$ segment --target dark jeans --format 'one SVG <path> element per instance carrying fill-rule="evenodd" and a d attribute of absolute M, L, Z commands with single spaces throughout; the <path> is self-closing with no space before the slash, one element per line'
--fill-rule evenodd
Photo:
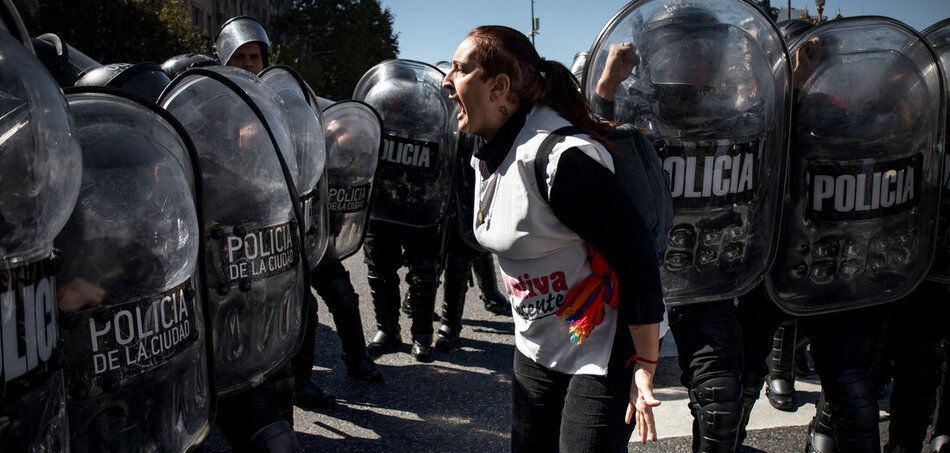
<path fill-rule="evenodd" d="M 607 376 L 573 375 L 556 372 L 539 365 L 516 350 L 514 358 L 512 452 L 626 452 L 634 426 L 632 419 L 630 426 L 624 422 L 634 367 L 626 367 L 626 361 L 633 353 L 629 330 L 625 325 L 621 325 L 611 353 Z"/>

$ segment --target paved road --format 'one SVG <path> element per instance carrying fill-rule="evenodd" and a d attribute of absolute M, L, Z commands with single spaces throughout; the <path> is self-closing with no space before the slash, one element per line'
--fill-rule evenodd
<path fill-rule="evenodd" d="M 404 314 L 401 323 L 405 345 L 400 351 L 377 358 L 376 363 L 385 377 L 385 382 L 374 384 L 354 381 L 347 377 L 338 338 L 331 317 L 321 301 L 318 341 L 313 377 L 328 391 L 337 397 L 337 408 L 319 412 L 295 409 L 295 428 L 306 452 L 458 452 L 473 451 L 496 452 L 509 451 L 511 361 L 513 352 L 513 331 L 510 317 L 494 315 L 484 310 L 476 288 L 471 288 L 466 299 L 461 349 L 444 354 L 433 351 L 433 361 L 425 365 L 415 362 L 409 352 L 409 323 Z M 783 452 L 804 450 L 804 435 L 820 391 L 816 376 L 798 382 L 798 408 L 793 412 L 780 412 L 771 407 L 763 395 L 753 412 L 750 424 L 749 451 Z M 656 411 L 660 441 L 646 445 L 631 442 L 630 451 L 669 452 L 689 452 L 691 423 L 685 391 L 678 381 L 679 375 L 672 338 L 668 335 L 664 342 L 657 378 L 657 394 L 662 404 Z M 376 330 L 361 252 L 344 262 L 359 295 L 365 335 L 369 338 Z M 207 452 L 226 452 L 230 450 L 217 434 L 210 440 Z M 886 427 L 886 406 L 882 406 L 882 430 Z"/>

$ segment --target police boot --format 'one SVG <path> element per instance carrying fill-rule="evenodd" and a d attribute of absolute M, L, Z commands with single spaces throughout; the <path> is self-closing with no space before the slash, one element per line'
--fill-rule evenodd
<path fill-rule="evenodd" d="M 249 447 L 246 451 L 254 453 L 274 453 L 297 452 L 302 451 L 293 429 L 289 423 L 285 420 L 279 420 L 268 425 L 252 435 Z"/>
<path fill-rule="evenodd" d="M 812 361 L 808 347 L 810 342 L 808 338 L 796 324 L 796 340 L 794 366 L 796 376 L 801 377 L 806 377 L 815 373 L 812 365 Z"/>
<path fill-rule="evenodd" d="M 714 452 L 732 452 L 736 450 L 738 425 L 741 417 L 740 398 L 740 386 L 738 377 L 724 374 L 701 376 L 694 379 L 689 392 L 690 402 L 690 408 L 693 415 L 693 451 L 705 453 Z"/>
<path fill-rule="evenodd" d="M 816 405 L 816 414 L 808 426 L 808 435 L 806 438 L 806 453 L 833 453 L 836 451 L 831 418 L 831 410 L 827 402 L 823 391 Z"/>
<path fill-rule="evenodd" d="M 326 392 L 312 380 L 307 380 L 295 386 L 293 401 L 294 405 L 303 409 L 310 410 L 322 410 L 331 409 L 336 406 L 336 401 L 334 396 Z"/>
<path fill-rule="evenodd" d="M 747 436 L 747 428 L 754 405 L 759 397 L 765 378 L 759 375 L 749 375 L 745 379 L 740 400 L 741 412 L 737 432 L 737 447 L 741 447 L 744 443 L 744 441 Z"/>
<path fill-rule="evenodd" d="M 391 352 L 402 346 L 402 342 L 400 338 L 399 315 L 400 299 L 398 278 L 378 276 L 370 270 L 368 274 L 368 280 L 373 300 L 377 325 L 377 331 L 366 348 L 369 355 L 376 356 Z"/>
<path fill-rule="evenodd" d="M 794 396 L 795 392 L 794 385 L 794 357 L 795 335 L 795 320 L 786 320 L 776 331 L 773 338 L 773 349 L 767 360 L 769 371 L 767 382 L 766 394 L 771 405 L 778 410 L 787 411 L 793 411 L 795 407 Z"/>
<path fill-rule="evenodd" d="M 340 339 L 348 374 L 351 378 L 371 382 L 380 382 L 384 378 L 368 355 L 359 308 L 359 299 L 350 281 L 348 272 L 329 282 L 318 282 L 318 292 L 324 300 L 333 318 Z"/>
<path fill-rule="evenodd" d="M 877 401 L 872 394 L 871 386 L 864 372 L 856 369 L 846 371 L 831 379 L 830 386 L 824 390 L 831 413 L 835 444 L 841 451 L 854 452 L 880 451 L 879 414 Z"/>
<path fill-rule="evenodd" d="M 462 325 L 462 317 L 467 287 L 467 283 L 472 261 L 465 257 L 449 256 L 446 263 L 445 276 L 444 297 L 441 312 L 441 323 L 437 333 L 436 350 L 443 352 L 447 352 L 458 346 Z"/>
<path fill-rule="evenodd" d="M 411 328 L 413 340 L 411 352 L 414 358 L 420 362 L 428 362 L 431 358 L 433 323 L 431 315 L 434 310 L 435 300 L 437 292 L 439 272 L 438 261 L 434 259 L 422 259 L 410 263 L 407 278 L 409 285 L 409 297 L 412 314 L 412 324 Z"/>
<path fill-rule="evenodd" d="M 472 261 L 477 283 L 482 293 L 480 297 L 483 301 L 486 310 L 497 315 L 504 315 L 511 316 L 511 307 L 507 298 L 498 291 L 493 259 L 491 253 L 479 253 Z"/>

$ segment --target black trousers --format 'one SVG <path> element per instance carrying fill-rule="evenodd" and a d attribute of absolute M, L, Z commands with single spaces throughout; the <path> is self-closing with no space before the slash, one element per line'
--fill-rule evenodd
<path fill-rule="evenodd" d="M 433 331 L 432 315 L 438 286 L 443 238 L 443 229 L 439 226 L 424 228 L 417 228 L 372 221 L 369 226 L 363 246 L 368 275 L 376 309 L 377 323 L 382 326 L 394 326 L 393 330 L 398 328 L 397 320 L 389 318 L 398 317 L 400 300 L 398 270 L 404 265 L 408 267 L 406 278 L 409 288 L 409 301 L 412 312 L 412 335 L 431 335 Z M 392 335 L 399 332 L 386 332 Z"/>
<path fill-rule="evenodd" d="M 625 364 L 634 352 L 628 327 L 619 321 L 606 376 L 578 375 L 565 374 L 548 369 L 536 363 L 516 350 L 514 360 L 514 377 L 512 385 L 513 420 L 512 427 L 512 452 L 626 452 L 634 426 L 634 419 L 629 426 L 624 421 L 634 369 L 633 364 L 629 367 Z"/>

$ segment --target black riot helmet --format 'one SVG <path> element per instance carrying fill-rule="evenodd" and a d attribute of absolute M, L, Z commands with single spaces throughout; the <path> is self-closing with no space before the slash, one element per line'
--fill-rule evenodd
<path fill-rule="evenodd" d="M 170 78 L 156 62 L 144 62 L 139 64 L 117 63 L 105 65 L 91 70 L 83 76 L 76 82 L 75 86 L 99 86 L 120 88 L 153 102 L 157 101 L 163 90 L 170 82 Z"/>
<path fill-rule="evenodd" d="M 271 46 L 270 41 L 262 23 L 256 19 L 248 16 L 237 16 L 224 23 L 216 34 L 212 51 L 222 65 L 227 65 L 236 50 L 247 43 L 256 42 L 260 43 L 264 67 L 268 66 L 269 55 L 271 54 Z"/>
<path fill-rule="evenodd" d="M 50 72 L 61 87 L 73 86 L 86 73 L 102 65 L 82 52 L 68 44 L 57 35 L 52 33 L 46 33 L 32 39 L 32 43 L 38 58 Z"/>
<path fill-rule="evenodd" d="M 801 19 L 789 19 L 778 22 L 776 25 L 781 33 L 786 43 L 790 44 L 796 40 L 800 36 L 815 27 L 815 24 L 807 20 Z"/>
<path fill-rule="evenodd" d="M 196 53 L 187 53 L 171 57 L 160 65 L 162 69 L 170 78 L 175 78 L 181 73 L 189 69 L 220 64 L 217 60 L 207 55 Z"/>

